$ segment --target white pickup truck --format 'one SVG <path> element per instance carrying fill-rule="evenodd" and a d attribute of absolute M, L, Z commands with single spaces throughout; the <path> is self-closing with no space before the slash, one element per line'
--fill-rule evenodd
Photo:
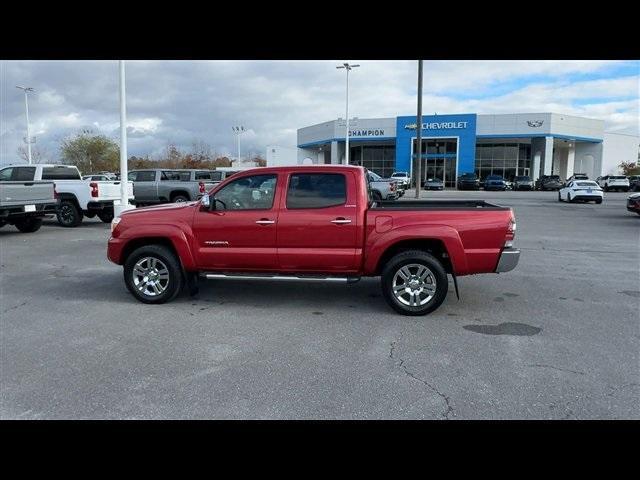
<path fill-rule="evenodd" d="M 113 218 L 114 206 L 120 204 L 120 181 L 95 181 L 83 180 L 80 172 L 76 166 L 53 164 L 39 164 L 37 165 L 13 165 L 0 170 L 0 178 L 7 169 L 19 170 L 20 178 L 32 181 L 51 181 L 55 183 L 55 189 L 60 202 L 56 213 L 58 221 L 63 227 L 76 227 L 82 222 L 83 216 L 91 218 L 97 215 L 103 222 L 110 223 Z M 133 183 L 128 181 L 128 192 L 129 200 L 133 200 Z"/>

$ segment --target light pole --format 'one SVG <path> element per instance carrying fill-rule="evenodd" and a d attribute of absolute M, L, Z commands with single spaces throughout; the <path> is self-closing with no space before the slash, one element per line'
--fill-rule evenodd
<path fill-rule="evenodd" d="M 351 65 L 349 63 L 345 63 L 341 66 L 336 66 L 336 69 L 346 69 L 346 123 L 345 146 L 345 164 L 349 166 L 349 73 L 351 69 L 356 68 L 361 66 L 359 64 Z"/>
<path fill-rule="evenodd" d="M 417 152 L 416 156 L 417 160 L 416 177 L 416 184 L 415 197 L 417 200 L 420 196 L 421 180 L 421 161 L 422 147 L 421 143 L 422 139 L 421 132 L 422 134 L 422 83 L 423 61 L 419 59 L 418 68 L 418 88 L 417 111 Z"/>
<path fill-rule="evenodd" d="M 232 129 L 237 138 L 237 149 L 238 155 L 237 157 L 238 161 L 238 165 L 240 162 L 240 135 L 244 133 L 247 131 L 244 126 L 240 125 L 241 126 L 233 126 Z"/>
<path fill-rule="evenodd" d="M 35 90 L 31 87 L 17 86 L 15 87 L 24 91 L 25 101 L 25 107 L 27 130 L 27 134 L 26 138 L 28 157 L 28 163 L 31 164 L 32 162 L 31 146 L 30 127 L 29 122 L 28 99 L 28 92 L 32 92 Z"/>
<path fill-rule="evenodd" d="M 120 109 L 120 190 L 121 192 L 120 205 L 114 205 L 114 217 L 119 216 L 123 211 L 135 208 L 129 204 L 128 200 L 128 176 L 127 153 L 127 135 L 126 112 L 125 68 L 125 61 L 119 60 L 119 87 Z"/>

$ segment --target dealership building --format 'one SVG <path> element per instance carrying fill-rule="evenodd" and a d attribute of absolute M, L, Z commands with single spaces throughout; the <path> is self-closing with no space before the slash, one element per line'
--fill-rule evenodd
<path fill-rule="evenodd" d="M 619 173 L 617 165 L 622 161 L 635 162 L 638 158 L 639 136 L 604 131 L 604 121 L 555 113 L 490 115 L 468 114 L 424 115 L 422 127 L 422 174 L 424 179 L 436 177 L 442 179 L 447 187 L 454 187 L 457 176 L 472 171 L 482 179 L 491 174 L 500 175 L 509 180 L 518 175 L 528 175 L 535 179 L 542 175 L 556 174 L 565 179 L 574 173 L 586 173 L 591 179 L 602 175 Z M 349 163 L 365 167 L 387 178 L 395 171 L 412 171 L 412 155 L 416 148 L 416 115 L 391 118 L 352 119 L 349 128 Z M 328 164 L 343 163 L 345 155 L 345 120 L 339 119 L 302 128 L 297 131 L 297 157 L 294 161 L 299 164 Z M 269 147 L 266 155 L 276 159 L 278 153 L 277 147 Z"/>

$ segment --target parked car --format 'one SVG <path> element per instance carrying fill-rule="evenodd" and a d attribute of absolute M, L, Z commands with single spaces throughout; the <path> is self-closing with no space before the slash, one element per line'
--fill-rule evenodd
<path fill-rule="evenodd" d="M 564 187 L 564 184 L 558 175 L 543 175 L 536 180 L 535 185 L 535 189 L 543 191 L 550 190 L 559 190 Z"/>
<path fill-rule="evenodd" d="M 640 193 L 635 193 L 628 196 L 627 201 L 627 210 L 631 212 L 634 212 L 640 215 Z"/>
<path fill-rule="evenodd" d="M 116 178 L 111 178 L 106 175 L 85 175 L 81 178 L 86 181 L 110 181 L 115 179 Z"/>
<path fill-rule="evenodd" d="M 504 181 L 506 189 L 507 190 L 513 190 L 513 182 L 508 180 L 506 180 Z"/>
<path fill-rule="evenodd" d="M 411 180 L 410 176 L 408 172 L 394 172 L 391 176 L 391 178 L 397 180 L 398 182 L 398 186 L 404 190 L 409 189 L 411 184 Z"/>
<path fill-rule="evenodd" d="M 321 166 L 266 167 L 245 171 L 223 182 L 197 202 L 128 210 L 113 221 L 107 252 L 109 260 L 123 267 L 126 286 L 137 299 L 145 303 L 164 303 L 176 297 L 186 283 L 191 293 L 197 292 L 197 278 L 220 279 L 278 280 L 316 282 L 328 281 L 352 283 L 363 277 L 381 276 L 381 291 L 391 308 L 404 315 L 423 315 L 438 309 L 448 293 L 448 274 L 454 276 L 510 271 L 516 267 L 520 252 L 513 245 L 516 227 L 512 209 L 478 201 L 460 200 L 436 201 L 372 202 L 368 189 L 367 172 L 362 166 Z"/>
<path fill-rule="evenodd" d="M 400 197 L 400 191 L 397 187 L 396 181 L 382 178 L 374 172 L 367 170 L 367 175 L 373 200 L 378 201 L 393 201 Z"/>
<path fill-rule="evenodd" d="M 640 191 L 640 175 L 632 175 L 628 177 L 629 183 L 629 191 Z"/>
<path fill-rule="evenodd" d="M 589 178 L 587 174 L 581 173 L 576 173 L 572 175 L 566 180 L 565 185 L 574 180 L 589 180 Z"/>
<path fill-rule="evenodd" d="M 558 191 L 558 201 L 574 202 L 575 201 L 583 201 L 588 202 L 593 201 L 597 204 L 602 204 L 603 194 L 602 190 L 595 181 L 587 180 L 575 180 L 570 182 L 564 187 Z"/>
<path fill-rule="evenodd" d="M 429 190 L 443 190 L 444 188 L 444 184 L 442 180 L 437 178 L 427 178 L 425 182 L 423 184 L 424 189 Z"/>
<path fill-rule="evenodd" d="M 8 224 L 13 225 L 21 232 L 26 233 L 34 232 L 40 229 L 43 217 L 49 214 L 56 214 L 58 203 L 54 183 L 43 181 L 35 182 L 23 177 L 29 177 L 28 173 L 16 168 L 6 168 L 0 171 L 0 228 Z"/>
<path fill-rule="evenodd" d="M 524 190 L 534 190 L 534 183 L 529 176 L 516 176 L 513 183 L 513 191 Z"/>
<path fill-rule="evenodd" d="M 133 182 L 133 186 L 136 205 L 144 205 L 173 202 L 177 203 L 197 200 L 209 189 L 215 185 L 215 171 L 196 169 L 139 169 L 130 171 L 128 175 L 129 180 Z"/>
<path fill-rule="evenodd" d="M 108 223 L 113 219 L 114 211 L 114 205 L 120 204 L 120 192 L 121 186 L 119 181 L 92 181 L 88 182 L 82 179 L 80 172 L 76 166 L 52 164 L 11 166 L 0 170 L 0 176 L 11 170 L 15 170 L 20 177 L 29 181 L 53 181 L 56 185 L 56 189 L 60 202 L 56 213 L 59 224 L 65 227 L 75 227 L 81 224 L 84 216 L 91 218 L 98 216 L 103 222 Z M 133 199 L 133 186 L 130 182 L 128 186 L 129 200 Z"/>
<path fill-rule="evenodd" d="M 458 190 L 480 190 L 480 181 L 478 177 L 473 173 L 464 173 L 458 176 L 457 185 Z"/>
<path fill-rule="evenodd" d="M 629 191 L 630 185 L 629 179 L 623 175 L 607 175 L 598 178 L 597 181 L 598 185 L 603 188 L 605 192 L 616 190 L 625 192 Z"/>
<path fill-rule="evenodd" d="M 484 185 L 484 190 L 494 190 L 505 191 L 507 187 L 506 188 L 505 180 L 502 176 L 496 175 L 490 175 L 485 178 Z"/>

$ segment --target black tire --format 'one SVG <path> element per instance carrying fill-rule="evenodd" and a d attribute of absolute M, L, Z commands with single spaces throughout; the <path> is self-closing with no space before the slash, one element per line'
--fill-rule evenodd
<path fill-rule="evenodd" d="M 596 205 L 597 204 L 601 204 L 602 203 L 602 199 L 599 199 L 595 200 Z"/>
<path fill-rule="evenodd" d="M 443 266 L 435 257 L 428 253 L 420 250 L 408 250 L 397 254 L 386 263 L 383 269 L 381 277 L 381 286 L 383 295 L 388 304 L 397 312 L 404 315 L 414 316 L 425 315 L 437 309 L 445 299 L 448 291 L 448 278 Z M 424 305 L 412 306 L 402 303 L 396 296 L 393 291 L 394 283 L 394 278 L 400 269 L 411 264 L 415 264 L 425 266 L 431 271 L 433 280 L 435 280 L 436 289 L 431 299 Z"/>
<path fill-rule="evenodd" d="M 573 200 L 571 198 L 570 193 L 567 193 L 567 197 L 566 201 L 569 203 L 573 203 Z"/>
<path fill-rule="evenodd" d="M 606 184 L 603 189 L 606 193 L 607 192 L 609 191 L 609 188 Z"/>
<path fill-rule="evenodd" d="M 57 219 L 59 224 L 64 227 L 70 228 L 77 227 L 82 221 L 82 214 L 75 203 L 71 201 L 65 200 L 61 202 L 61 203 L 57 211 Z"/>
<path fill-rule="evenodd" d="M 149 304 L 160 304 L 171 301 L 179 294 L 182 289 L 184 284 L 184 280 L 181 267 L 179 260 L 173 252 L 168 248 L 162 245 L 153 244 L 140 247 L 132 252 L 125 261 L 123 270 L 125 283 L 128 289 L 139 301 Z M 160 260 L 168 272 L 168 281 L 161 293 L 153 295 L 149 290 L 149 286 L 142 289 L 137 288 L 134 278 L 134 268 L 139 261 L 145 258 Z"/>
<path fill-rule="evenodd" d="M 189 200 L 189 198 L 187 196 L 179 194 L 172 197 L 172 201 L 173 203 L 177 203 L 188 202 Z"/>
<path fill-rule="evenodd" d="M 558 202 L 561 202 L 562 201 L 560 191 L 558 191 Z"/>
<path fill-rule="evenodd" d="M 33 217 L 31 218 L 26 218 L 18 220 L 14 224 L 19 231 L 23 233 L 32 233 L 37 231 L 41 228 L 42 222 L 42 218 Z"/>
<path fill-rule="evenodd" d="M 111 223 L 114 217 L 114 213 L 113 211 L 109 211 L 107 212 L 101 212 L 97 214 L 100 220 L 104 223 Z"/>
<path fill-rule="evenodd" d="M 84 216 L 88 218 L 93 218 L 97 215 L 96 214 L 95 212 L 88 212 L 83 214 L 85 215 Z"/>
<path fill-rule="evenodd" d="M 382 201 L 382 197 L 380 193 L 377 191 L 373 191 L 372 194 L 373 200 L 377 202 L 381 202 Z"/>

